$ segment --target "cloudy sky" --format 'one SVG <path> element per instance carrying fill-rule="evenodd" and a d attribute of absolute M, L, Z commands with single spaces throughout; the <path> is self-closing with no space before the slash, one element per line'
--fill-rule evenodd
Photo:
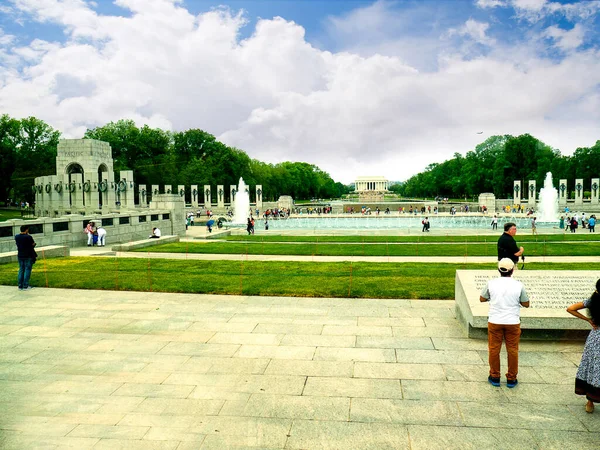
<path fill-rule="evenodd" d="M 336 181 L 352 182 L 356 176 L 383 175 L 392 180 L 403 180 L 423 170 L 428 164 L 451 158 L 455 152 L 466 153 L 491 135 L 530 133 L 567 155 L 579 147 L 593 145 L 600 137 L 600 1 L 548 0 L 379 0 L 0 0 L 0 112 L 16 117 L 37 116 L 63 132 L 65 137 L 80 138 L 86 129 L 124 118 L 155 127 L 177 131 L 198 127 L 266 162 L 299 161 L 312 162 L 331 174 Z"/>

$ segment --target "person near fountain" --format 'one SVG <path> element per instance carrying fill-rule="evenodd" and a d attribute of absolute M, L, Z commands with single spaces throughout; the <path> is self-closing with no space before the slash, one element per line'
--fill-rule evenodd
<path fill-rule="evenodd" d="M 428 218 L 429 217 L 424 217 L 426 218 L 422 220 L 422 226 L 423 224 L 422 231 L 423 232 L 429 232 L 430 224 Z"/>
<path fill-rule="evenodd" d="M 490 302 L 488 317 L 488 336 L 489 370 L 488 382 L 496 387 L 500 387 L 500 350 L 504 339 L 508 360 L 508 369 L 506 374 L 507 388 L 514 388 L 518 383 L 517 377 L 518 373 L 518 351 L 521 332 L 520 325 L 520 307 L 530 307 L 529 298 L 522 283 L 511 277 L 516 264 L 509 258 L 503 258 L 498 263 L 498 269 L 500 277 L 489 280 L 480 295 L 480 302 Z"/>
<path fill-rule="evenodd" d="M 497 230 L 498 223 L 498 219 L 496 213 L 493 218 L 491 223 L 492 229 L 493 230 Z"/>
<path fill-rule="evenodd" d="M 578 222 L 576 217 L 574 216 L 573 216 L 570 221 L 569 225 L 571 233 L 575 233 L 578 226 Z"/>
<path fill-rule="evenodd" d="M 252 225 L 251 220 L 249 217 L 247 220 L 247 228 L 248 235 L 252 234 Z"/>
<path fill-rule="evenodd" d="M 590 233 L 593 232 L 595 233 L 595 227 L 596 217 L 595 215 L 591 215 L 589 220 L 588 223 L 588 228 Z"/>
<path fill-rule="evenodd" d="M 517 228 L 515 223 L 509 222 L 504 225 L 504 232 L 499 239 L 497 244 L 498 254 L 498 261 L 508 257 L 516 265 L 520 257 L 523 255 L 524 249 L 523 247 L 518 247 L 514 238 L 517 232 Z"/>
<path fill-rule="evenodd" d="M 531 219 L 531 223 L 532 235 L 536 235 L 538 234 L 537 231 L 536 217 L 535 216 Z"/>
<path fill-rule="evenodd" d="M 589 299 L 571 305 L 567 308 L 567 312 L 574 316 L 587 322 L 591 325 L 592 329 L 587 337 L 582 356 L 575 379 L 575 393 L 578 395 L 585 395 L 587 400 L 585 409 L 587 413 L 594 413 L 594 403 L 600 402 L 600 325 L 600 292 L 600 278 L 596 283 L 596 289 Z M 588 309 L 590 317 L 585 316 L 578 311 L 586 308 Z"/>

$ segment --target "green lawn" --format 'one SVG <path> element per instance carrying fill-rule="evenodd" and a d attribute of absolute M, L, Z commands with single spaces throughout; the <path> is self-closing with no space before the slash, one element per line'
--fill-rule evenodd
<path fill-rule="evenodd" d="M 21 210 L 4 209 L 0 209 L 0 222 L 1 222 L 14 219 L 20 219 L 22 218 L 21 214 Z M 25 217 L 22 219 L 29 220 L 34 219 L 31 217 Z"/>
<path fill-rule="evenodd" d="M 270 234 L 272 235 L 238 235 L 226 236 L 221 240 L 240 242 L 263 242 L 267 243 L 284 242 L 345 243 L 391 243 L 395 242 L 428 243 L 473 242 L 491 242 L 496 243 L 501 233 L 500 231 L 497 235 L 462 235 L 443 236 L 426 234 L 409 236 L 297 236 Z M 540 234 L 536 236 L 529 234 L 517 234 L 516 238 L 517 242 L 560 242 L 583 241 L 600 241 L 600 233 L 590 233 L 586 230 L 578 233 Z"/>
<path fill-rule="evenodd" d="M 315 297 L 403 298 L 422 299 L 453 299 L 455 273 L 456 269 L 494 269 L 496 264 L 456 264 L 400 263 L 373 264 L 369 263 L 258 262 L 204 261 L 184 260 L 108 258 L 76 258 L 70 257 L 38 261 L 34 268 L 31 280 L 32 286 L 44 286 L 58 288 L 152 291 L 187 293 Z M 587 263 L 568 263 L 564 264 L 530 263 L 525 270 L 585 270 L 596 269 Z M 15 286 L 18 268 L 16 264 L 0 265 L 0 284 Z"/>
<path fill-rule="evenodd" d="M 195 243 L 183 242 L 159 245 L 151 248 L 152 253 L 183 253 L 228 254 L 274 255 L 333 256 L 497 256 L 497 245 L 496 240 L 485 242 L 412 243 L 405 243 L 397 242 L 383 243 L 367 242 L 361 243 L 307 242 L 296 243 L 288 242 L 273 242 L 256 240 L 244 242 L 217 242 Z M 546 241 L 536 242 L 523 242 L 526 256 L 595 256 L 600 254 L 600 239 L 589 242 L 579 242 L 575 241 L 567 242 Z M 148 252 L 148 249 L 140 249 L 139 252 Z"/>

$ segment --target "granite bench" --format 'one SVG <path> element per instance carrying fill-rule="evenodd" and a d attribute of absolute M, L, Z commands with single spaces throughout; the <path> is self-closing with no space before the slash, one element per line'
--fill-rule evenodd
<path fill-rule="evenodd" d="M 49 258 L 62 257 L 66 257 L 70 256 L 70 251 L 69 247 L 60 245 L 49 245 L 51 246 L 36 247 L 35 249 L 38 255 L 38 260 Z M 0 253 L 0 264 L 4 264 L 17 262 L 18 258 L 16 249 L 15 251 Z"/>
<path fill-rule="evenodd" d="M 180 242 L 180 236 L 176 235 L 166 235 L 159 238 L 149 238 L 141 240 L 117 244 L 111 246 L 111 250 L 118 252 L 125 252 L 148 247 L 169 243 Z"/>

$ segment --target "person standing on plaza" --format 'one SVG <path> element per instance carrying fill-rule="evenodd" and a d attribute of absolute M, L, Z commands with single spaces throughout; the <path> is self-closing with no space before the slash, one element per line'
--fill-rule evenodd
<path fill-rule="evenodd" d="M 588 222 L 588 228 L 590 233 L 593 232 L 595 233 L 595 227 L 596 217 L 595 215 L 591 215 Z"/>
<path fill-rule="evenodd" d="M 512 278 L 515 264 L 510 258 L 503 258 L 498 263 L 498 269 L 500 277 L 489 280 L 480 295 L 480 302 L 489 302 L 488 327 L 489 374 L 488 379 L 489 383 L 496 387 L 500 386 L 500 352 L 504 340 L 508 358 L 508 369 L 506 375 L 507 387 L 514 388 L 518 382 L 518 354 L 521 331 L 520 326 L 520 307 L 530 307 L 529 299 L 522 283 Z"/>
<path fill-rule="evenodd" d="M 531 223 L 532 235 L 537 235 L 537 223 L 536 219 L 538 219 L 534 216 L 531 220 Z"/>
<path fill-rule="evenodd" d="M 94 222 L 90 221 L 87 225 L 84 231 L 87 235 L 87 246 L 92 246 L 93 242 L 94 230 L 93 231 L 94 226 Z"/>
<path fill-rule="evenodd" d="M 97 228 L 98 242 L 98 246 L 105 246 L 106 244 L 106 239 L 105 241 L 106 233 L 106 229 L 101 226 Z"/>
<path fill-rule="evenodd" d="M 499 239 L 497 244 L 498 256 L 498 260 L 502 260 L 504 258 L 508 258 L 512 260 L 514 264 L 517 264 L 519 257 L 523 255 L 524 249 L 523 247 L 518 247 L 514 238 L 517 232 L 517 228 L 515 223 L 509 222 L 504 225 L 504 232 Z"/>
<path fill-rule="evenodd" d="M 32 267 L 37 257 L 37 254 L 34 249 L 36 244 L 29 232 L 29 225 L 22 225 L 20 228 L 20 234 L 15 236 L 15 242 L 17 247 L 19 268 L 18 275 L 18 290 L 29 290 L 33 288 L 29 284 Z"/>
<path fill-rule="evenodd" d="M 496 230 L 498 225 L 498 219 L 496 214 L 495 213 L 491 223 L 492 229 L 492 230 Z"/>
<path fill-rule="evenodd" d="M 592 329 L 587 337 L 582 356 L 576 376 L 575 385 L 575 393 L 578 395 L 585 395 L 587 400 L 585 410 L 589 413 L 593 413 L 594 409 L 594 403 L 600 402 L 600 296 L 600 278 L 596 283 L 596 289 L 589 299 L 569 306 L 566 311 L 574 316 L 586 321 L 591 325 Z M 591 317 L 587 317 L 580 313 L 579 310 L 587 308 Z"/>

